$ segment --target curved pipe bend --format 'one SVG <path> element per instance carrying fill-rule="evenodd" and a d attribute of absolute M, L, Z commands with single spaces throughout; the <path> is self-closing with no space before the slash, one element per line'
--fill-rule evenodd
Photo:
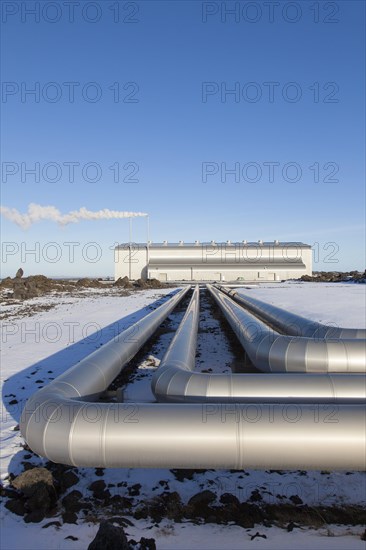
<path fill-rule="evenodd" d="M 244 373 L 240 374 L 214 374 L 195 372 L 195 356 L 199 314 L 199 291 L 197 286 L 188 308 L 169 347 L 152 379 L 152 390 L 158 402 L 218 402 L 222 403 L 243 402 L 279 403 L 284 402 L 319 403 L 334 402 L 341 403 L 366 401 L 366 380 L 364 375 L 335 374 L 303 374 L 299 373 L 271 374 Z"/>
<path fill-rule="evenodd" d="M 46 448 L 46 434 L 50 434 L 53 449 L 58 445 L 57 431 L 66 428 L 71 417 L 76 421 L 80 412 L 91 407 L 101 406 L 101 410 L 107 410 L 110 405 L 104 404 L 96 405 L 87 401 L 95 400 L 109 385 L 173 310 L 179 302 L 189 290 L 190 285 L 175 294 L 159 307 L 123 331 L 107 343 L 72 367 L 49 384 L 35 393 L 27 402 L 22 412 L 20 423 L 20 430 L 28 445 L 36 452 L 43 456 L 48 456 Z M 69 432 L 70 442 L 74 432 Z M 61 414 L 61 420 L 57 417 Z"/>
<path fill-rule="evenodd" d="M 359 339 L 341 339 L 329 340 L 281 335 L 276 331 L 270 328 L 252 314 L 245 310 L 232 299 L 211 285 L 206 286 L 222 311 L 255 367 L 264 372 L 307 372 L 320 373 L 325 372 L 366 373 L 365 349 L 366 341 Z"/>
<path fill-rule="evenodd" d="M 320 339 L 366 339 L 366 329 L 357 329 L 345 328 L 327 325 L 311 320 L 297 314 L 288 311 L 248 295 L 242 295 L 236 289 L 229 290 L 221 285 L 216 285 L 216 287 L 241 305 L 248 309 L 262 320 L 274 326 L 287 335 L 306 337 Z"/>

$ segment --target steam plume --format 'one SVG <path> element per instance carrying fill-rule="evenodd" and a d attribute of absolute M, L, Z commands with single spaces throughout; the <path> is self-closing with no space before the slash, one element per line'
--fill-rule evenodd
<path fill-rule="evenodd" d="M 85 207 L 63 214 L 54 206 L 42 206 L 38 204 L 32 203 L 29 204 L 27 213 L 20 213 L 17 209 L 4 206 L 0 206 L 0 213 L 7 219 L 13 222 L 23 229 L 27 229 L 37 222 L 44 220 L 51 220 L 63 226 L 72 223 L 77 223 L 81 220 L 92 220 L 126 218 L 147 216 L 147 213 L 118 211 L 106 209 L 95 211 L 87 210 Z"/>

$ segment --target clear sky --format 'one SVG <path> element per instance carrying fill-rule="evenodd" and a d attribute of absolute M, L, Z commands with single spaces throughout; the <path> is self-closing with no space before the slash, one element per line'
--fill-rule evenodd
<path fill-rule="evenodd" d="M 231 2 L 171 1 L 29 2 L 2 2 L 2 204 L 25 213 L 30 203 L 56 207 L 62 214 L 84 207 L 92 211 L 106 209 L 149 213 L 152 241 L 296 240 L 315 246 L 314 269 L 335 270 L 365 269 L 365 221 L 365 5 L 363 1 L 317 2 Z M 40 221 L 25 230 L 3 217 L 3 276 L 12 275 L 26 259 L 26 274 L 111 276 L 113 272 L 113 244 L 129 240 L 129 221 L 122 219 L 82 221 L 62 227 L 51 221 Z M 133 241 L 146 241 L 146 217 L 133 220 Z"/>

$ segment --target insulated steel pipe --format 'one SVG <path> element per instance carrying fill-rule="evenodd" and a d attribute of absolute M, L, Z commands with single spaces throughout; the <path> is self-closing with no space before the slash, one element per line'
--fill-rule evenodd
<path fill-rule="evenodd" d="M 212 404 L 155 404 L 91 403 L 87 401 L 106 389 L 123 365 L 141 346 L 185 294 L 183 290 L 165 304 L 122 333 L 119 339 L 108 344 L 73 367 L 46 387 L 38 391 L 26 404 L 20 423 L 21 432 L 33 451 L 55 462 L 83 467 L 206 468 L 340 469 L 364 470 L 365 466 L 365 440 L 366 420 L 364 407 L 357 405 L 331 406 L 329 410 L 314 405 Z"/>
<path fill-rule="evenodd" d="M 311 338 L 288 336 L 281 335 L 238 305 L 229 297 L 210 285 L 206 285 L 256 368 L 265 372 L 311 372 L 315 373 L 332 372 L 366 373 L 366 357 L 365 340 L 351 339 L 322 340 Z"/>
<path fill-rule="evenodd" d="M 366 428 L 365 407 L 357 405 L 332 406 L 327 409 L 308 405 L 168 404 L 125 404 L 87 403 L 69 399 L 60 394 L 53 394 L 48 403 L 44 402 L 38 409 L 38 420 L 31 418 L 28 428 L 28 444 L 37 453 L 55 462 L 81 467 L 168 468 L 288 469 L 365 470 L 365 432 Z"/>
<path fill-rule="evenodd" d="M 350 374 L 303 374 L 299 373 L 269 374 L 246 373 L 238 374 L 215 374 L 195 372 L 195 356 L 199 314 L 199 290 L 197 286 L 177 332 L 152 379 L 152 390 L 157 400 L 161 402 L 203 402 L 228 403 L 232 402 L 289 403 L 293 402 L 310 403 L 354 403 L 366 401 L 366 379 L 364 375 Z"/>
<path fill-rule="evenodd" d="M 107 389 L 109 385 L 132 358 L 174 309 L 190 288 L 189 286 L 177 292 L 159 307 L 123 331 L 107 343 L 59 376 L 50 384 L 36 392 L 27 402 L 23 411 L 20 426 L 21 433 L 31 448 L 39 445 L 38 439 L 43 437 L 37 427 L 38 409 L 58 401 L 84 398 L 89 401 L 97 399 L 100 394 Z"/>
<path fill-rule="evenodd" d="M 191 287 L 180 290 L 159 307 L 120 333 L 107 343 L 75 365 L 58 377 L 51 384 L 37 392 L 34 398 L 48 391 L 52 392 L 54 387 L 63 388 L 70 388 L 71 396 L 88 396 L 89 401 L 93 396 L 98 397 L 100 393 L 106 390 L 109 385 L 120 372 L 123 367 L 128 363 L 174 309 Z"/>
<path fill-rule="evenodd" d="M 319 404 L 332 403 L 366 403 L 366 379 L 364 375 L 352 374 L 347 374 L 273 373 L 265 373 L 217 374 L 194 372 L 187 370 L 182 366 L 165 364 L 164 372 L 160 374 L 158 370 L 153 381 L 153 392 L 158 402 L 207 403 L 305 403 Z"/>
<path fill-rule="evenodd" d="M 216 287 L 232 298 L 241 305 L 248 309 L 265 322 L 269 323 L 287 335 L 300 336 L 321 339 L 366 339 L 366 329 L 352 329 L 326 325 L 306 318 L 255 298 L 251 296 L 241 294 L 235 289 L 229 290 L 220 284 Z"/>
<path fill-rule="evenodd" d="M 199 286 L 196 285 L 191 301 L 171 343 L 152 379 L 152 390 L 156 398 L 160 401 L 170 400 L 165 398 L 171 390 L 176 397 L 181 397 L 183 402 L 184 391 L 187 381 L 195 367 L 195 360 L 197 337 L 199 318 Z"/>

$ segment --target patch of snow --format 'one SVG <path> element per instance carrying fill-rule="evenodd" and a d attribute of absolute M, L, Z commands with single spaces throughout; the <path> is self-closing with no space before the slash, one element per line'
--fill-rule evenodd
<path fill-rule="evenodd" d="M 240 294 L 251 296 L 316 321 L 346 328 L 366 328 L 366 317 L 365 313 L 366 297 L 366 285 L 341 283 L 318 283 L 289 281 L 284 283 L 270 284 L 263 284 L 250 290 L 239 290 Z"/>

